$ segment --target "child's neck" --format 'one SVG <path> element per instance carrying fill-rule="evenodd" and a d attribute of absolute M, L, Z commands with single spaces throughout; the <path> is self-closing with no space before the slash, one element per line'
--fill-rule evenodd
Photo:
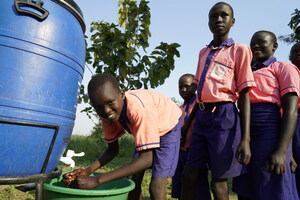
<path fill-rule="evenodd" d="M 270 57 L 262 59 L 256 59 L 257 61 L 257 63 L 261 64 L 270 59 L 274 57 L 273 53 Z"/>
<path fill-rule="evenodd" d="M 221 36 L 214 36 L 213 42 L 213 46 L 216 47 L 220 46 L 222 43 L 228 39 L 228 34 L 225 35 L 220 37 Z"/>

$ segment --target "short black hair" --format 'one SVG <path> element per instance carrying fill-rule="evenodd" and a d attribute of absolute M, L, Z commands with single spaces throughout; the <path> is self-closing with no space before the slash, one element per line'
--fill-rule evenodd
<path fill-rule="evenodd" d="M 186 78 L 190 77 L 191 78 L 193 82 L 192 81 L 192 85 L 196 85 L 193 80 L 194 80 L 194 76 L 195 77 L 193 74 L 187 73 L 185 74 L 184 74 L 179 78 L 178 83 L 179 85 L 181 80 L 182 81 L 183 78 L 188 77 Z"/>
<path fill-rule="evenodd" d="M 234 18 L 234 11 L 231 5 L 225 2 L 219 2 L 215 4 L 214 3 L 214 7 L 213 5 L 209 12 L 210 13 L 213 8 L 219 5 L 225 5 L 229 7 L 231 11 L 232 15 L 232 18 Z"/>
<path fill-rule="evenodd" d="M 106 73 L 101 73 L 103 74 L 98 74 L 94 75 L 90 81 L 89 80 L 88 87 L 88 93 L 90 98 L 96 90 L 100 87 L 104 86 L 107 83 L 111 83 L 112 87 L 118 91 L 121 91 L 119 84 L 117 80 L 112 74 Z"/>
<path fill-rule="evenodd" d="M 192 77 L 190 78 L 194 79 L 194 75 L 193 74 L 185 73 L 187 74 L 183 74 L 179 79 L 179 80 L 185 77 Z"/>
<path fill-rule="evenodd" d="M 265 33 L 271 36 L 273 43 L 277 43 L 277 37 L 276 36 L 273 32 L 265 30 L 262 30 L 255 32 L 253 35 L 260 33 Z"/>
<path fill-rule="evenodd" d="M 290 52 L 290 57 L 293 50 L 296 46 L 300 45 L 300 41 L 298 42 L 297 42 L 291 47 Z"/>

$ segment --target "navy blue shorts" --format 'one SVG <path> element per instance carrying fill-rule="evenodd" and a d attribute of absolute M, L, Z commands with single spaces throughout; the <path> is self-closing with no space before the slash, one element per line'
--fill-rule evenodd
<path fill-rule="evenodd" d="M 196 120 L 192 135 L 189 154 L 187 164 L 189 166 L 197 168 L 205 168 L 208 162 L 209 167 L 214 178 L 230 178 L 238 176 L 246 171 L 246 166 L 239 164 L 235 158 L 236 151 L 241 139 L 241 135 L 239 114 L 235 104 L 230 102 L 217 106 L 215 110 L 198 110 L 196 114 Z"/>
<path fill-rule="evenodd" d="M 156 148 L 153 148 L 153 163 L 151 169 L 152 167 L 152 176 L 160 178 L 171 177 L 175 174 L 175 172 L 178 160 L 180 144 L 181 128 L 181 119 L 179 119 L 179 121 L 175 127 L 170 131 L 164 135 L 160 137 L 160 147 Z M 135 152 L 133 158 L 134 159 L 138 156 L 138 152 Z"/>
<path fill-rule="evenodd" d="M 177 168 L 175 173 L 173 177 L 172 178 L 172 184 L 171 197 L 174 198 L 180 198 L 181 194 L 182 184 L 182 173 L 186 164 L 188 152 L 180 151 L 179 154 L 179 158 Z M 197 184 L 196 189 L 197 187 L 197 194 L 196 199 L 207 200 L 211 200 L 210 190 L 208 178 L 208 170 L 207 168 L 204 172 L 199 175 Z"/>

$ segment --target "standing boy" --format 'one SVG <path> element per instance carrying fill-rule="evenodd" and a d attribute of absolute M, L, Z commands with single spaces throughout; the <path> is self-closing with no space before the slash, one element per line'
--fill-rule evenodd
<path fill-rule="evenodd" d="M 228 3 L 220 2 L 213 6 L 209 12 L 209 27 L 213 35 L 213 39 L 211 43 L 200 51 L 197 70 L 195 77 L 195 82 L 198 86 L 197 93 L 197 98 L 198 108 L 196 114 L 196 120 L 191 141 L 187 165 L 184 171 L 183 178 L 183 183 L 182 200 L 194 200 L 196 192 L 195 188 L 197 177 L 201 170 L 205 169 L 207 161 L 212 174 L 211 189 L 215 200 L 224 200 L 228 199 L 228 178 L 238 176 L 244 172 L 244 164 L 248 164 L 251 156 L 250 152 L 249 139 L 250 107 L 248 93 L 248 89 L 255 85 L 250 65 L 252 58 L 250 48 L 245 45 L 235 43 L 233 40 L 228 38 L 229 32 L 235 21 L 232 7 Z M 239 114 L 235 105 L 237 94 L 239 95 Z"/>
<path fill-rule="evenodd" d="M 187 120 L 192 111 L 195 104 L 196 99 L 196 95 L 195 93 L 197 89 L 197 85 L 193 83 L 194 79 L 194 75 L 190 74 L 185 74 L 180 77 L 178 83 L 180 96 L 184 99 L 184 103 L 180 107 L 182 111 L 182 123 L 181 142 L 178 163 L 175 174 L 172 178 L 172 195 L 171 193 L 172 198 L 176 198 L 180 199 L 182 184 L 182 173 L 187 161 L 187 156 L 189 151 L 189 147 L 192 134 L 192 130 L 194 125 L 195 120 L 192 121 L 191 124 L 188 124 Z M 202 174 L 198 177 L 197 186 L 197 197 L 203 200 L 211 200 L 209 185 L 208 180 L 208 169 L 204 170 Z"/>
<path fill-rule="evenodd" d="M 109 181 L 132 175 L 137 187 L 129 195 L 130 200 L 141 199 L 141 184 L 144 172 L 148 168 L 152 166 L 152 176 L 149 190 L 151 198 L 157 200 L 165 199 L 166 193 L 167 177 L 173 177 L 178 159 L 181 121 L 180 121 L 181 111 L 173 101 L 157 92 L 146 90 L 135 90 L 124 92 L 121 90 L 117 81 L 111 74 L 97 74 L 90 81 L 88 87 L 88 92 L 92 106 L 94 107 L 98 115 L 101 117 L 105 139 L 108 144 L 107 150 L 94 162 L 88 168 L 78 170 L 64 175 L 63 182 L 69 185 L 84 189 L 90 189 Z M 119 149 L 118 140 L 125 132 L 125 130 L 133 135 L 136 149 L 138 152 L 138 157 L 127 164 L 115 170 L 96 176 L 88 176 L 96 170 L 111 161 L 118 153 Z"/>

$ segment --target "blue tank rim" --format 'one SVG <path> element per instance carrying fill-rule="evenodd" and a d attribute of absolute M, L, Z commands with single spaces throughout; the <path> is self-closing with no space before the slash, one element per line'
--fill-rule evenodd
<path fill-rule="evenodd" d="M 72 0 L 50 0 L 60 5 L 66 9 L 76 17 L 76 18 L 79 22 L 82 28 L 83 33 L 85 33 L 86 29 L 86 26 L 84 21 L 84 17 L 82 12 L 78 5 Z"/>

